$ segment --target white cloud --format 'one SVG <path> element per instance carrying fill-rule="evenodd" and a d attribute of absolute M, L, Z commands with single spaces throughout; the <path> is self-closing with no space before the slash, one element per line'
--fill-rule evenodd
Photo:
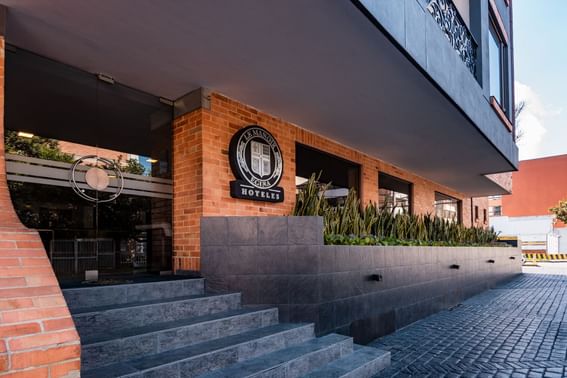
<path fill-rule="evenodd" d="M 562 111 L 559 109 L 552 109 L 543 104 L 539 95 L 529 86 L 517 81 L 515 83 L 515 97 L 516 103 L 525 102 L 525 107 L 516 121 L 517 130 L 522 134 L 518 142 L 520 160 L 533 159 L 545 154 L 541 149 L 544 136 L 547 132 L 545 125 L 545 119 L 551 116 L 557 115 Z"/>

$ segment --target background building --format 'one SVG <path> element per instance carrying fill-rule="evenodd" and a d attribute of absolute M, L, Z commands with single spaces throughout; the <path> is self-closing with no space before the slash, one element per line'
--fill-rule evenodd
<path fill-rule="evenodd" d="M 507 236 L 518 236 L 523 250 L 535 252 L 560 253 L 567 253 L 567 229 L 564 223 L 556 219 L 549 209 L 554 206 L 560 201 L 567 198 L 567 155 L 556 156 L 520 161 L 519 170 L 512 174 L 513 183 L 513 191 L 511 195 L 489 197 L 490 224 L 498 231 Z"/>

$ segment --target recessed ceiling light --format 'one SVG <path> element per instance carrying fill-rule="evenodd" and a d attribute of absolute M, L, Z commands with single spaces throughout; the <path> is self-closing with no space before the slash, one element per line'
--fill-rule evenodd
<path fill-rule="evenodd" d="M 21 131 L 16 134 L 20 137 L 29 138 L 33 138 L 35 134 Z"/>
<path fill-rule="evenodd" d="M 152 164 L 156 163 L 159 161 L 156 159 L 150 158 L 149 157 L 146 161 Z"/>

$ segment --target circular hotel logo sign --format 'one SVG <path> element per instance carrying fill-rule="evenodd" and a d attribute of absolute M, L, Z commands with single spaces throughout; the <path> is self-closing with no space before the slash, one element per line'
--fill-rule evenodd
<path fill-rule="evenodd" d="M 124 179 L 121 171 L 117 164 L 113 161 L 96 155 L 87 155 L 78 159 L 71 165 L 70 172 L 69 182 L 73 190 L 82 198 L 89 201 L 99 203 L 109 202 L 114 200 L 121 195 L 124 185 Z M 96 195 L 88 194 L 87 189 L 95 190 Z M 111 188 L 111 181 L 108 172 L 112 172 L 113 184 Z M 103 196 L 103 192 L 110 192 Z"/>
<path fill-rule="evenodd" d="M 231 168 L 237 180 L 231 183 L 231 195 L 236 198 L 274 202 L 283 202 L 283 189 L 277 186 L 283 174 L 283 162 L 281 150 L 273 135 L 260 126 L 252 125 L 239 130 L 231 139 L 229 150 Z"/>

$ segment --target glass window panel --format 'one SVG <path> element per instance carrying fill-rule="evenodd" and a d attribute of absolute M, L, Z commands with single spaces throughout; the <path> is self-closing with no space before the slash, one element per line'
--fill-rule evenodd
<path fill-rule="evenodd" d="M 343 203 L 346 198 L 350 188 L 355 188 L 359 194 L 360 169 L 359 165 L 328 153 L 300 144 L 296 144 L 296 187 L 298 191 L 312 174 L 320 175 L 320 183 L 332 183 L 324 194 L 331 205 L 339 205 Z"/>
<path fill-rule="evenodd" d="M 461 216 L 460 212 L 461 206 L 460 207 L 461 201 L 457 199 L 441 193 L 435 192 L 435 201 L 434 205 L 435 211 L 435 215 L 440 218 L 453 222 L 460 222 Z"/>
<path fill-rule="evenodd" d="M 503 86 L 502 81 L 502 44 L 498 35 L 492 24 L 491 23 L 489 35 L 489 53 L 490 95 L 496 99 L 501 106 L 504 105 L 502 100 L 502 90 Z"/>
<path fill-rule="evenodd" d="M 396 213 L 411 213 L 411 183 L 383 173 L 379 173 L 379 204 L 380 208 Z"/>

